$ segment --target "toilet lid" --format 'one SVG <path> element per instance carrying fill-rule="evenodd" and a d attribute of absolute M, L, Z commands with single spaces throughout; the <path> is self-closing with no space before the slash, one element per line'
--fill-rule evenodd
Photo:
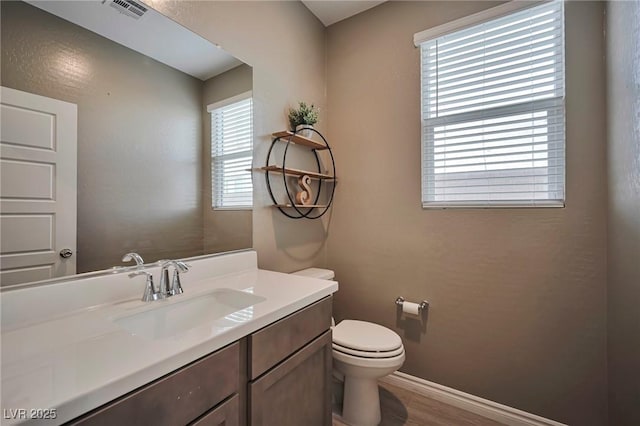
<path fill-rule="evenodd" d="M 343 347 L 360 351 L 379 352 L 395 351 L 402 346 L 401 338 L 393 331 L 380 325 L 368 322 L 353 320 L 342 320 L 333 330 L 333 342 Z"/>

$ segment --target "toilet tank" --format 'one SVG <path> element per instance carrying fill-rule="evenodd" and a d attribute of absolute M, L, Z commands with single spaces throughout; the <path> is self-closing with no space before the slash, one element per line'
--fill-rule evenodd
<path fill-rule="evenodd" d="M 291 274 L 320 279 L 328 280 L 332 280 L 335 278 L 335 274 L 333 270 L 324 269 L 320 268 L 308 268 L 299 271 L 293 272 Z M 335 327 L 335 321 L 332 315 L 331 322 L 331 328 Z"/>
<path fill-rule="evenodd" d="M 326 269 L 316 268 L 309 268 L 291 273 L 297 275 L 320 279 L 328 280 L 332 280 L 336 277 L 334 271 Z"/>

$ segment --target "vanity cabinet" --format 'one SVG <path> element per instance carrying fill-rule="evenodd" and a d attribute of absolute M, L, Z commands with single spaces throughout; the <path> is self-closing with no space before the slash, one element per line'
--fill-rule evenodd
<path fill-rule="evenodd" d="M 331 401 L 332 341 L 330 328 L 331 318 L 331 297 L 327 297 L 249 336 L 249 345 L 248 424 L 252 426 L 318 426 L 331 425 Z"/>
<path fill-rule="evenodd" d="M 88 413 L 68 423 L 68 425 L 89 426 L 131 425 L 178 426 L 186 425 L 209 426 L 316 426 L 331 426 L 331 381 L 332 359 L 330 321 L 332 297 L 328 296 L 243 338 L 236 342 Z"/>

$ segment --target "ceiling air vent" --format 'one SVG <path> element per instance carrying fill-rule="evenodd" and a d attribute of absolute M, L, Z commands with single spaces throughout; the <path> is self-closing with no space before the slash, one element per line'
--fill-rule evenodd
<path fill-rule="evenodd" d="M 146 13 L 148 9 L 140 3 L 132 0 L 111 0 L 110 6 L 114 8 L 120 12 L 126 15 L 135 19 L 138 19 Z"/>

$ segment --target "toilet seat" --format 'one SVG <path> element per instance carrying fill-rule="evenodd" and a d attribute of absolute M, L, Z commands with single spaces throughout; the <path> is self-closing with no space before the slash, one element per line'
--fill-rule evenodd
<path fill-rule="evenodd" d="M 334 349 L 332 353 L 334 361 L 340 362 L 352 366 L 374 370 L 383 369 L 389 369 L 396 370 L 402 365 L 405 359 L 405 353 L 402 347 L 401 353 L 395 356 L 383 358 L 370 358 L 358 356 L 354 356 Z"/>
<path fill-rule="evenodd" d="M 356 355 L 360 355 L 371 358 L 373 353 L 383 353 L 396 352 L 403 347 L 401 338 L 397 333 L 385 327 L 369 322 L 354 320 L 344 320 L 333 328 L 333 345 L 346 349 L 349 351 L 355 351 Z"/>
<path fill-rule="evenodd" d="M 349 355 L 366 358 L 388 358 L 400 355 L 404 352 L 404 348 L 402 346 L 394 350 L 390 351 L 360 351 L 333 343 L 332 347 L 334 351 L 338 351 Z"/>

